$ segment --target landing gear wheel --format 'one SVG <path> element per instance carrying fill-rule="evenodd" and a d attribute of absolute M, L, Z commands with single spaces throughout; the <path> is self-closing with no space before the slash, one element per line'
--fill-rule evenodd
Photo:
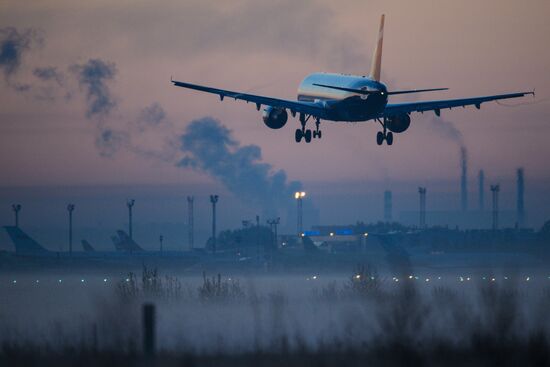
<path fill-rule="evenodd" d="M 303 133 L 301 129 L 296 129 L 295 136 L 295 140 L 298 144 L 300 142 L 304 134 Z"/>
<path fill-rule="evenodd" d="M 316 131 L 313 131 L 312 136 L 313 139 L 317 138 L 318 136 Z"/>
<path fill-rule="evenodd" d="M 382 145 L 382 144 L 384 140 L 384 135 L 380 130 L 377 134 L 377 143 L 379 146 Z"/>
<path fill-rule="evenodd" d="M 322 131 L 318 131 L 317 136 L 320 140 L 322 137 Z"/>
<path fill-rule="evenodd" d="M 393 143 L 393 134 L 392 132 L 388 132 L 386 136 L 386 141 L 388 146 L 391 146 Z"/>
<path fill-rule="evenodd" d="M 309 130 L 306 130 L 304 135 L 305 141 L 306 143 L 310 143 L 312 138 L 312 134 L 311 130 L 307 129 Z"/>

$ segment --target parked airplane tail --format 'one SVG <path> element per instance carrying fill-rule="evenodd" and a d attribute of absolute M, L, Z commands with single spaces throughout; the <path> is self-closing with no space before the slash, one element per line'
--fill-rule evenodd
<path fill-rule="evenodd" d="M 87 252 L 94 252 L 95 250 L 91 244 L 86 240 L 82 240 L 81 243 L 84 251 Z"/>
<path fill-rule="evenodd" d="M 371 66 L 370 75 L 369 75 L 371 79 L 376 81 L 380 81 L 381 66 L 382 56 L 383 43 L 384 23 L 385 17 L 384 13 L 381 17 L 378 36 L 376 45 L 372 60 Z"/>
<path fill-rule="evenodd" d="M 115 236 L 111 236 L 114 245 L 116 250 L 119 251 L 127 252 L 144 251 L 133 239 L 131 239 L 127 233 L 121 230 L 117 230 Z"/>
<path fill-rule="evenodd" d="M 21 255 L 31 255 L 42 254 L 50 252 L 42 246 L 37 242 L 29 236 L 18 227 L 14 226 L 6 226 L 4 227 L 8 234 L 14 245 L 16 254 Z"/>

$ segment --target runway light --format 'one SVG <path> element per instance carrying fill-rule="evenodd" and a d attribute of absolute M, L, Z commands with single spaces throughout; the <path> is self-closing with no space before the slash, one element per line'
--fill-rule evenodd
<path fill-rule="evenodd" d="M 317 278 L 316 274 L 315 276 L 312 277 L 315 281 Z"/>
<path fill-rule="evenodd" d="M 335 235 L 334 234 L 332 231 L 330 234 L 331 237 Z"/>
<path fill-rule="evenodd" d="M 496 279 L 495 278 L 491 278 L 491 280 L 493 283 Z"/>
<path fill-rule="evenodd" d="M 364 237 L 368 237 L 368 233 L 365 232 L 364 235 Z"/>
<path fill-rule="evenodd" d="M 431 280 L 428 278 L 427 277 L 425 281 L 428 282 Z"/>
<path fill-rule="evenodd" d="M 107 278 L 104 278 L 103 281 L 106 282 L 107 282 Z"/>
<path fill-rule="evenodd" d="M 126 282 L 130 282 L 130 279 L 128 278 L 126 278 Z"/>
<path fill-rule="evenodd" d="M 60 279 L 59 278 L 58 283 L 62 283 L 62 279 Z"/>
<path fill-rule="evenodd" d="M 305 237 L 305 233 L 301 233 L 301 236 L 304 237 Z"/>
<path fill-rule="evenodd" d="M 395 278 L 395 282 L 398 282 L 400 280 L 397 278 Z"/>
<path fill-rule="evenodd" d="M 470 277 L 467 277 L 466 280 L 469 281 L 470 281 Z"/>
<path fill-rule="evenodd" d="M 506 276 L 503 278 L 506 280 L 508 280 L 508 277 Z"/>
<path fill-rule="evenodd" d="M 441 280 L 441 276 L 438 276 L 438 280 Z"/>
<path fill-rule="evenodd" d="M 35 283 L 39 283 L 39 280 L 36 280 Z"/>
<path fill-rule="evenodd" d="M 13 280 L 13 284 L 16 284 L 18 282 L 15 280 Z"/>
<path fill-rule="evenodd" d="M 486 277 L 482 277 L 483 280 L 486 280 Z"/>
<path fill-rule="evenodd" d="M 414 277 L 416 281 L 417 280 L 420 278 L 417 276 Z"/>
<path fill-rule="evenodd" d="M 358 274 L 356 276 L 355 274 L 355 279 L 360 279 L 361 276 Z"/>
<path fill-rule="evenodd" d="M 527 276 L 526 281 L 529 281 L 530 279 L 530 277 L 528 277 Z"/>
<path fill-rule="evenodd" d="M 413 276 L 411 275 L 409 275 L 409 279 L 413 279 Z"/>
<path fill-rule="evenodd" d="M 374 276 L 371 276 L 370 279 L 373 280 L 375 279 Z"/>
<path fill-rule="evenodd" d="M 83 279 L 81 279 L 81 283 L 84 283 L 86 281 Z"/>
<path fill-rule="evenodd" d="M 464 278 L 463 277 L 459 277 L 460 282 L 463 282 L 464 280 Z"/>

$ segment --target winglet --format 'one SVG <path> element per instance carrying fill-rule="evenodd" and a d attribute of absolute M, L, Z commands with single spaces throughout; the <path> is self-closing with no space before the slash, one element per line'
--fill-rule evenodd
<path fill-rule="evenodd" d="M 371 66 L 370 74 L 370 78 L 376 81 L 380 81 L 381 66 L 382 56 L 383 41 L 384 25 L 385 16 L 386 15 L 382 14 L 380 22 L 379 31 L 375 50 L 373 56 Z"/>

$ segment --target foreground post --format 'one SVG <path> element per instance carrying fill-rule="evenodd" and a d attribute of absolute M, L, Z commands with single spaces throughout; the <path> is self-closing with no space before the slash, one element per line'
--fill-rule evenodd
<path fill-rule="evenodd" d="M 155 352 L 155 308 L 154 304 L 147 303 L 143 305 L 143 350 L 145 355 L 149 357 L 154 356 Z"/>

